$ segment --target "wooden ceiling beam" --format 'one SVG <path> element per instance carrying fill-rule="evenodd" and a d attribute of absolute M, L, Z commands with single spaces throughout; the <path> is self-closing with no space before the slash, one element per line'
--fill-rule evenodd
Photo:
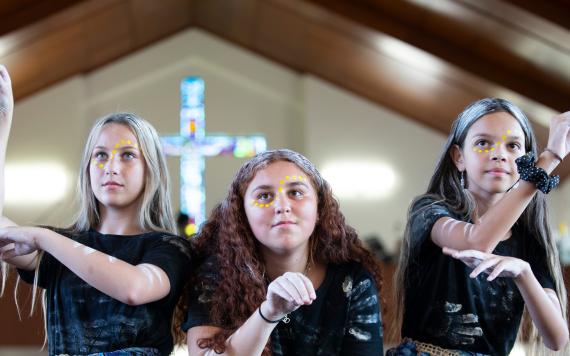
<path fill-rule="evenodd" d="M 87 0 L 33 24 L 4 36 L 0 39 L 4 52 L 0 53 L 0 61 L 10 68 L 14 84 L 15 97 L 19 99 L 74 75 L 88 72 L 185 28 L 196 26 L 296 71 L 318 77 L 410 118 L 424 125 L 446 134 L 457 114 L 469 103 L 477 99 L 501 91 L 499 86 L 439 59 L 435 69 L 420 63 L 414 64 L 387 51 L 380 43 L 394 38 L 378 30 L 374 21 L 361 13 L 361 8 L 350 7 L 347 13 L 339 11 L 340 1 L 328 0 L 325 7 L 317 1 L 295 0 L 162 0 Z M 401 25 L 382 14 L 383 25 L 387 32 L 399 32 L 404 39 L 417 37 L 417 29 L 406 30 Z M 536 124 L 538 136 L 545 137 L 546 129 Z M 443 48 L 449 56 L 457 55 L 459 50 Z M 570 175 L 570 165 L 566 164 L 561 175 Z M 459 58 L 468 58 L 464 49 Z M 498 69 L 479 64 L 490 71 Z M 433 40 L 432 46 L 442 46 Z M 470 65 L 475 66 L 478 62 L 473 60 Z"/>
<path fill-rule="evenodd" d="M 570 31 L 570 2 L 566 0 L 550 0 L 546 1 L 526 0 L 503 0 L 516 6 L 538 15 Z"/>
<path fill-rule="evenodd" d="M 75 5 L 86 0 L 2 0 L 3 4 L 0 8 L 0 17 L 3 21 L 0 21 L 0 36 L 25 27 L 46 17 L 61 11 L 70 6 Z"/>

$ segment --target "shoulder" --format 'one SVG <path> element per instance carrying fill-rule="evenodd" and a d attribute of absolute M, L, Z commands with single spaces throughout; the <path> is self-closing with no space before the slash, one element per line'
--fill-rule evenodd
<path fill-rule="evenodd" d="M 166 248 L 172 249 L 177 251 L 191 258 L 193 254 L 191 244 L 189 240 L 177 235 L 166 232 L 154 231 L 141 235 L 141 240 L 143 243 L 157 245 Z"/>
<path fill-rule="evenodd" d="M 438 196 L 434 195 L 423 195 L 414 199 L 411 205 L 410 210 L 410 215 L 415 214 L 435 213 L 450 214 L 452 213 L 452 208 L 448 205 L 444 199 Z"/>

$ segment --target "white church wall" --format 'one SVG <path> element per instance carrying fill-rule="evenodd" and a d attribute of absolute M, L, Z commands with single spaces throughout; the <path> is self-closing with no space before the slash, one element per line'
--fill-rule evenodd
<path fill-rule="evenodd" d="M 307 153 L 316 164 L 323 169 L 331 163 L 341 161 L 364 162 L 380 162 L 392 168 L 396 176 L 396 183 L 393 189 L 383 198 L 370 199 L 365 193 L 353 198 L 338 197 L 342 209 L 348 220 L 359 232 L 361 237 L 372 235 L 380 236 L 385 241 L 388 248 L 393 251 L 396 247 L 397 242 L 402 236 L 409 204 L 414 197 L 424 192 L 444 143 L 445 137 L 439 133 L 414 123 L 402 116 L 313 77 L 306 77 L 305 84 Z M 351 180 L 356 185 L 360 184 L 361 178 L 355 173 L 349 171 Z"/>

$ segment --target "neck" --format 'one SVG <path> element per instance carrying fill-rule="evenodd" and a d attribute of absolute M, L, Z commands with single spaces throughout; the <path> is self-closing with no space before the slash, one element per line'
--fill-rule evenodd
<path fill-rule="evenodd" d="M 500 193 L 492 194 L 487 193 L 475 192 L 471 191 L 471 193 L 475 199 L 477 206 L 477 216 L 479 217 L 486 213 L 488 209 L 499 201 L 504 195 L 504 193 Z"/>
<path fill-rule="evenodd" d="M 295 251 L 287 252 L 284 253 L 272 251 L 266 248 L 262 248 L 262 254 L 266 263 L 266 273 L 271 281 L 287 272 L 293 272 L 306 273 L 309 255 L 308 244 L 305 248 L 301 248 Z"/>
<path fill-rule="evenodd" d="M 101 222 L 97 228 L 98 232 L 105 234 L 128 235 L 136 235 L 144 232 L 139 225 L 138 218 L 138 212 L 139 208 L 135 203 L 133 206 L 120 209 L 116 209 L 104 206 L 100 206 Z"/>

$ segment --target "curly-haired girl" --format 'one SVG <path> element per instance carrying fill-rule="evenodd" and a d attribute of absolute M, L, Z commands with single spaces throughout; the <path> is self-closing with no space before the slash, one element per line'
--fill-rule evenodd
<path fill-rule="evenodd" d="M 213 352 L 230 355 L 382 355 L 382 330 L 380 314 L 379 290 L 382 282 L 379 264 L 361 243 L 354 229 L 347 225 L 329 186 L 312 164 L 304 156 L 289 150 L 275 150 L 261 153 L 243 165 L 234 178 L 227 196 L 213 211 L 211 216 L 195 240 L 197 251 L 205 259 L 189 293 L 187 316 L 182 328 L 186 332 L 190 355 L 208 355 Z"/>

